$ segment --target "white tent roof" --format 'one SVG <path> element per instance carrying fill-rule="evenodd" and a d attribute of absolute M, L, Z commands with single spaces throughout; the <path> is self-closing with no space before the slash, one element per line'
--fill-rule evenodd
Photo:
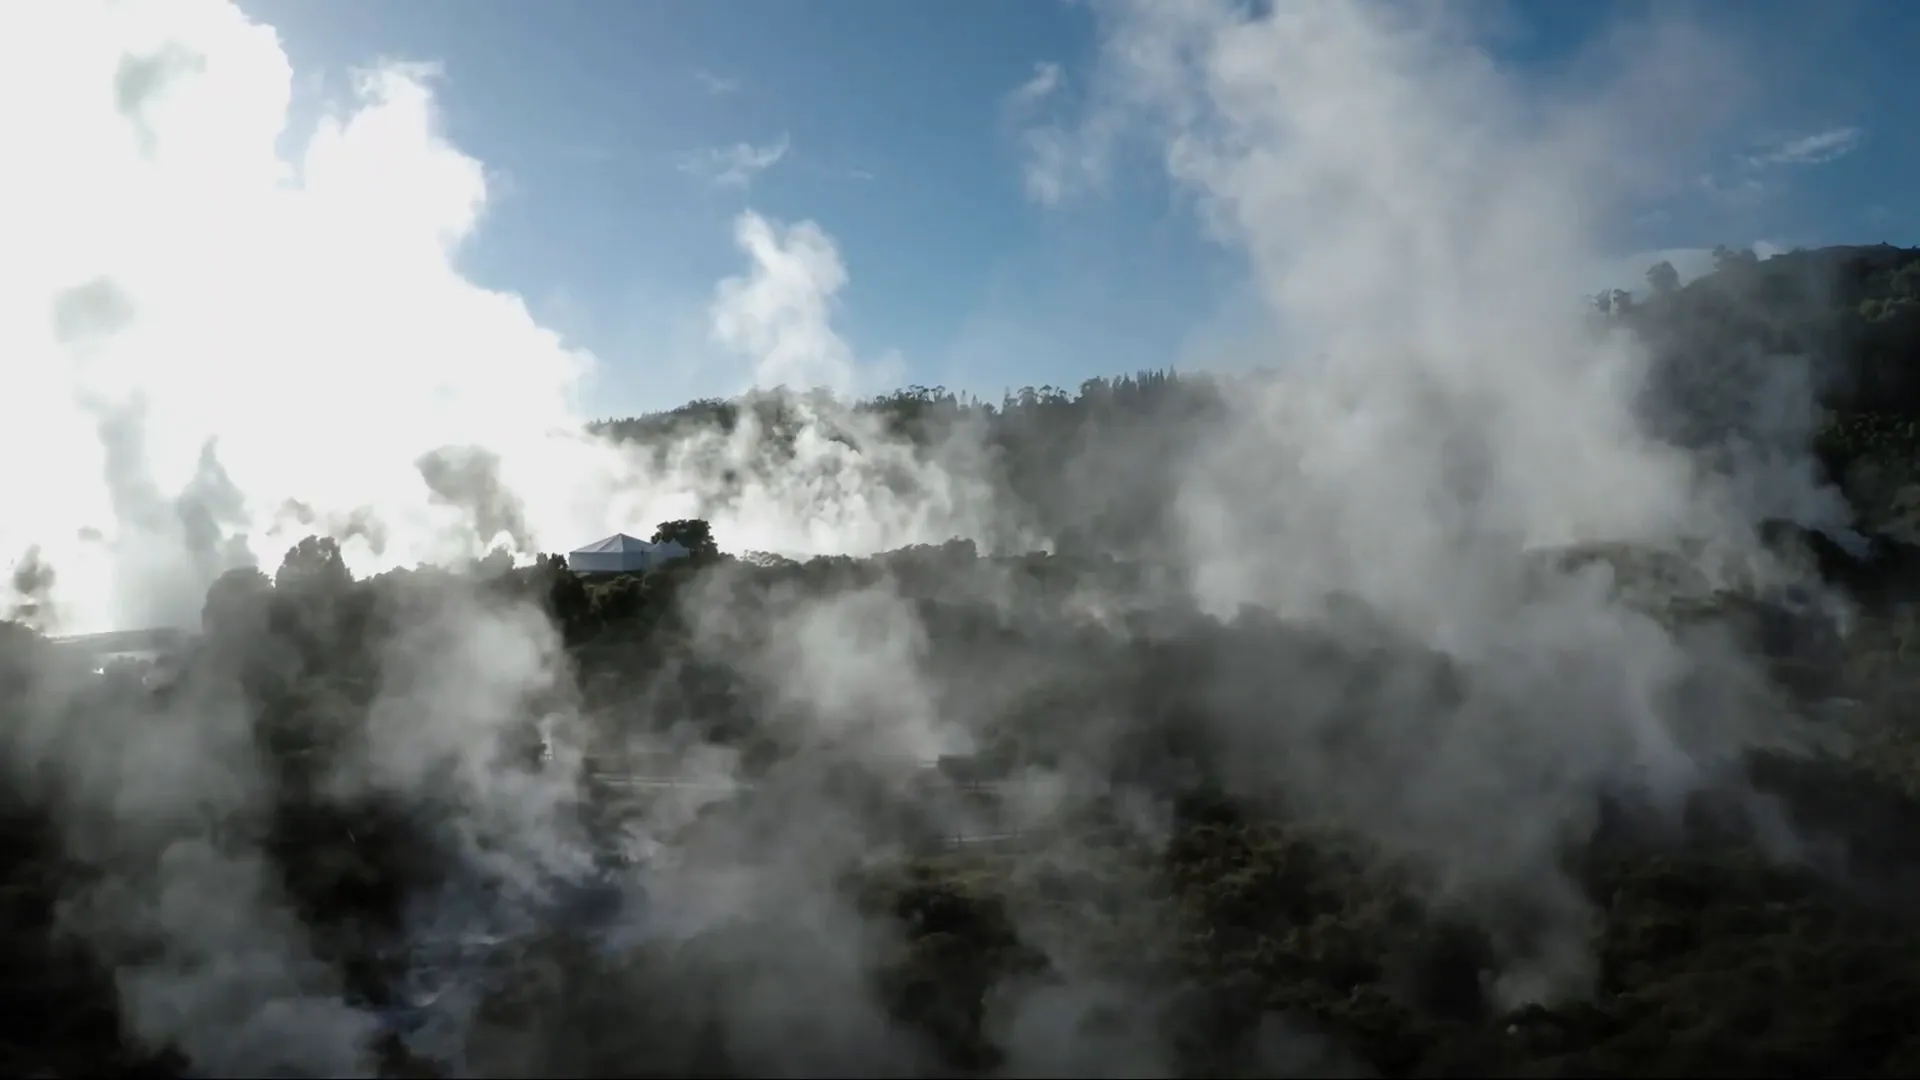
<path fill-rule="evenodd" d="M 650 544 L 637 536 L 629 536 L 624 532 L 615 532 L 608 538 L 592 542 L 583 548 L 574 548 L 571 553 L 575 555 L 612 555 L 612 553 L 647 552 L 659 548 L 659 544 Z"/>

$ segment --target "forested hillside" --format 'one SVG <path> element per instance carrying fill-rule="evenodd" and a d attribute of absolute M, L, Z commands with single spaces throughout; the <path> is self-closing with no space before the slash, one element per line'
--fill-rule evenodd
<path fill-rule="evenodd" d="M 1920 399 L 1920 250 L 1878 246 L 1795 250 L 1760 261 L 1750 252 L 1717 251 L 1714 270 L 1683 285 L 1669 264 L 1652 267 L 1636 293 L 1618 289 L 1594 298 L 1604 325 L 1626 328 L 1652 347 L 1657 369 L 1647 394 L 1654 429 L 1687 445 L 1735 436 L 1813 445 L 1833 478 L 1880 485 L 1860 492 L 1860 512 L 1879 523 L 1890 495 L 1881 476 L 1848 473 L 1865 458 L 1876 464 L 1906 454 Z M 852 415 L 878 420 L 879 430 L 931 450 L 964 433 L 986 447 L 987 469 L 1008 502 L 1060 546 L 1127 550 L 1156 537 L 1182 462 L 1220 420 L 1226 404 L 1271 374 L 1258 371 L 1225 375 L 1165 371 L 1087 380 L 1077 389 L 1022 387 L 994 403 L 938 388 L 914 387 L 854 404 Z M 697 431 L 735 432 L 746 416 L 775 445 L 804 428 L 810 398 L 766 391 L 734 400 L 702 400 L 667 412 L 600 422 L 595 430 L 623 443 L 653 448 L 657 454 Z M 1804 422 L 1789 414 L 1802 399 L 1819 404 Z M 1095 506 L 1075 493 L 1102 492 Z"/>
<path fill-rule="evenodd" d="M 623 443 L 653 449 L 657 455 L 699 431 L 735 432 L 749 418 L 758 437 L 776 448 L 825 416 L 845 415 L 848 429 L 839 436 L 854 444 L 873 438 L 904 439 L 928 455 L 959 440 L 982 449 L 984 460 L 967 463 L 996 485 L 1003 526 L 1010 535 L 1023 525 L 1069 549 L 1133 550 L 1158 540 L 1163 515 L 1171 505 L 1179 466 L 1219 418 L 1233 381 L 1165 371 L 1089 379 L 1073 392 L 1050 386 L 1021 388 L 996 405 L 939 388 L 910 387 L 882 397 L 854 403 L 848 413 L 776 390 L 736 399 L 697 401 L 665 413 L 602 422 L 596 430 Z M 1102 500 L 1084 499 L 1084 492 L 1101 492 Z"/>
<path fill-rule="evenodd" d="M 1844 491 L 1861 542 L 1782 522 L 1766 531 L 1770 552 L 1810 576 L 1793 590 L 1725 585 L 1605 607 L 1623 656 L 1646 649 L 1661 663 L 1564 669 L 1561 684 L 1658 670 L 1659 735 L 1540 703 L 1500 665 L 1435 648 L 1357 598 L 1334 595 L 1312 613 L 1209 613 L 1152 557 L 1175 523 L 1181 469 L 1253 375 L 1145 374 L 1014 393 L 995 405 L 919 387 L 840 411 L 775 392 L 601 424 L 600 433 L 664 461 L 694 433 L 753 426 L 776 457 L 784 439 L 829 437 L 902 441 L 931 457 L 963 444 L 1005 507 L 1005 536 L 804 562 L 732 550 L 727 536 L 647 575 L 583 578 L 554 556 L 352 577 L 333 538 L 307 538 L 271 573 L 231 570 L 207 594 L 201 636 L 167 667 L 91 666 L 23 623 L 0 623 L 0 708 L 12 785 L 0 856 L 0 1073 L 210 1076 L 261 1070 L 402 1075 L 1914 1075 L 1920 1055 L 1920 729 L 1914 729 L 1914 434 L 1920 419 L 1920 252 L 1881 247 L 1722 257 L 1715 271 L 1688 283 L 1655 266 L 1643 291 L 1598 297 L 1592 332 L 1637 335 L 1653 356 L 1646 424 L 1673 443 L 1743 454 L 1807 449 Z M 1543 596 L 1577 563 L 1622 552 L 1538 553 Z M 658 796 L 623 795 L 606 776 L 664 780 Z"/>
<path fill-rule="evenodd" d="M 1663 358 L 1664 371 L 1651 390 L 1684 406 L 1674 411 L 1703 436 L 1716 436 L 1739 423 L 1724 406 L 1739 400 L 1752 419 L 1767 403 L 1755 400 L 1781 367 L 1800 368 L 1826 414 L 1819 418 L 1813 442 L 1831 476 L 1844 482 L 1858 480 L 1848 470 L 1869 461 L 1889 466 L 1911 453 L 1913 424 L 1920 407 L 1920 251 L 1883 246 L 1836 247 L 1786 253 L 1761 261 L 1747 253 L 1718 252 L 1714 272 L 1680 286 L 1670 264 L 1651 267 L 1640 299 L 1618 292 L 1597 299 L 1600 310 L 1639 332 Z M 1859 512 L 1876 521 L 1885 512 L 1883 491 L 1858 491 Z"/>

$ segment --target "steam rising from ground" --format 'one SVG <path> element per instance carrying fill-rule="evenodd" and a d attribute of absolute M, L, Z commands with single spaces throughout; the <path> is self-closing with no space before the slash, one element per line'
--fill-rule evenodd
<path fill-rule="evenodd" d="M 1621 542 L 1666 547 L 1701 541 L 1728 565 L 1754 561 L 1757 517 L 1778 508 L 1751 499 L 1787 474 L 1729 475 L 1645 434 L 1646 358 L 1631 340 L 1597 336 L 1570 308 L 1580 266 L 1601 256 L 1604 232 L 1660 179 L 1660 140 L 1716 119 L 1679 107 L 1655 120 L 1650 106 L 1727 97 L 1733 61 L 1692 28 L 1675 23 L 1637 30 L 1587 66 L 1577 97 L 1531 94 L 1476 47 L 1456 10 L 1369 3 L 1299 2 L 1252 21 L 1225 4 L 1130 4 L 1108 22 L 1107 79 L 1077 137 L 1094 143 L 1066 159 L 1097 164 L 1118 131 L 1144 131 L 1219 237 L 1243 250 L 1292 351 L 1318 358 L 1312 369 L 1278 381 L 1192 463 L 1188 541 L 1202 600 L 1223 611 L 1248 600 L 1309 613 L 1336 590 L 1367 599 L 1421 639 L 1469 662 L 1478 677 L 1439 756 L 1373 777 L 1352 812 L 1466 875 L 1513 881 L 1548 879 L 1562 795 L 1629 768 L 1671 793 L 1698 779 L 1679 721 L 1752 707 L 1752 700 L 1678 703 L 1684 690 L 1709 674 L 1726 688 L 1744 682 L 1736 667 L 1685 648 L 1651 620 L 1616 604 L 1596 580 L 1530 581 L 1520 552 L 1545 546 Z M 1345 804 L 1357 778 L 1337 772 L 1328 799 Z M 1585 912 L 1561 912 L 1568 943 L 1584 934 Z M 1533 886 L 1538 903 L 1564 905 L 1551 886 Z M 1311 764 L 1286 777 L 1295 788 L 1314 783 Z"/>
<path fill-rule="evenodd" d="M 1679 107 L 1654 119 L 1655 104 L 1725 99 L 1736 87 L 1731 58 L 1682 23 L 1637 29 L 1587 66 L 1577 97 L 1529 94 L 1434 7 L 1301 1 L 1252 21 L 1223 4 L 1131 4 L 1108 22 L 1107 78 L 1079 132 L 1055 133 L 1056 144 L 1084 140 L 1079 152 L 1042 159 L 1099 163 L 1119 131 L 1144 131 L 1219 237 L 1244 251 L 1291 351 L 1317 362 L 1276 382 L 1194 460 L 1185 495 L 1200 600 L 1223 612 L 1248 600 L 1307 615 L 1336 591 L 1362 597 L 1410 632 L 1468 663 L 1475 679 L 1435 754 L 1397 765 L 1380 758 L 1367 780 L 1279 748 L 1245 782 L 1311 792 L 1397 842 L 1438 860 L 1464 889 L 1518 889 L 1549 928 L 1505 989 L 1518 998 L 1580 989 L 1587 914 L 1551 866 L 1572 793 L 1631 774 L 1669 800 L 1703 779 L 1700 753 L 1720 753 L 1760 712 L 1750 676 L 1735 658 L 1680 642 L 1650 618 L 1621 606 L 1599 578 L 1531 579 L 1521 551 L 1573 544 L 1624 543 L 1707 551 L 1710 578 L 1765 565 L 1753 533 L 1761 516 L 1786 511 L 1810 526 L 1840 526 L 1833 497 L 1806 491 L 1807 395 L 1756 420 L 1756 443 L 1792 447 L 1793 461 L 1725 453 L 1710 461 L 1648 436 L 1647 359 L 1633 340 L 1597 335 L 1570 310 L 1580 266 L 1601 256 L 1604 233 L 1660 180 L 1662 140 L 1718 119 Z"/>
<path fill-rule="evenodd" d="M 0 551 L 10 564 L 33 542 L 59 576 L 67 630 L 190 620 L 204 585 L 229 564 L 272 559 L 312 527 L 281 513 L 291 503 L 308 519 L 339 523 L 352 565 L 362 570 L 483 551 L 494 542 L 564 551 L 608 533 L 692 513 L 715 479 L 673 470 L 712 463 L 697 454 L 648 469 L 584 437 L 583 382 L 594 360 L 534 321 L 518 297 L 477 287 L 458 271 L 459 248 L 484 220 L 490 184 L 484 166 L 443 139 L 436 122 L 433 68 L 394 63 L 357 73 L 352 95 L 310 134 L 284 132 L 293 74 L 272 31 L 216 0 L 151 5 L 63 4 L 33 9 L 33 33 L 7 35 L 4 118 L 19 142 L 0 202 L 10 300 L 0 317 L 11 411 L 0 451 L 35 468 L 8 470 Z M 717 342 L 743 355 L 743 378 L 852 389 L 862 370 L 829 321 L 834 294 L 846 277 L 830 238 L 811 222 L 787 227 L 747 212 L 737 225 L 749 272 L 720 286 L 712 315 Z M 813 552 L 842 538 L 810 532 L 818 519 L 837 525 L 831 489 L 735 509 L 716 524 L 743 546 Z M 438 494 L 445 468 L 423 475 L 414 463 L 482 446 L 498 463 L 494 483 L 517 496 L 521 521 L 478 512 Z M 867 544 L 918 540 L 912 513 L 866 505 Z M 831 447 L 816 446 L 791 469 L 810 475 L 837 470 Z M 369 546 L 349 522 L 376 523 L 386 543 Z M 736 459 L 754 448 L 720 445 L 709 456 Z"/>
<path fill-rule="evenodd" d="M 1579 541 L 1705 542 L 1726 566 L 1753 560 L 1754 477 L 1717 475 L 1641 430 L 1644 356 L 1581 321 L 1580 278 L 1613 216 L 1651 179 L 1684 117 L 1671 106 L 1724 90 L 1731 67 L 1698 36 L 1664 24 L 1595 66 L 1578 94 L 1530 98 L 1437 12 L 1374 3 L 1284 2 L 1257 20 L 1230 3 L 1183 2 L 1102 8 L 1105 42 L 1088 115 L 1029 142 L 1093 172 L 1131 147 L 1150 146 L 1220 239 L 1243 250 L 1277 321 L 1276 358 L 1314 357 L 1250 398 L 1188 464 L 1178 563 L 1202 605 L 1225 614 L 1247 601 L 1318 619 L 1336 592 L 1365 598 L 1401 629 L 1467 662 L 1478 678 L 1449 706 L 1416 681 L 1383 690 L 1381 743 L 1431 737 L 1426 754 L 1376 755 L 1362 773 L 1301 751 L 1304 727 L 1341 723 L 1304 667 L 1297 710 L 1251 703 L 1229 731 L 1248 792 L 1287 787 L 1432 860 L 1464 897 L 1503 894 L 1547 929 L 1511 944 L 1515 998 L 1579 990 L 1585 911 L 1552 863 L 1571 797 L 1633 769 L 1670 794 L 1699 779 L 1695 751 L 1735 727 L 1750 685 L 1735 659 L 1691 647 L 1609 599 L 1604 580 L 1529 575 L 1524 550 Z M 669 517 L 707 516 L 728 547 L 857 552 L 994 530 L 988 487 L 967 444 L 926 455 L 869 431 L 833 438 L 856 418 L 811 405 L 791 459 L 774 459 L 751 424 L 635 458 L 583 435 L 580 396 L 592 360 L 534 321 L 519 300 L 464 280 L 457 250 L 485 218 L 487 173 L 436 130 L 430 69 L 391 65 L 360 74 L 352 104 L 280 157 L 292 73 L 271 31 L 210 2 L 34 5 L 31 32 L 0 33 L 0 120 L 17 141 L 0 200 L 1 350 L 10 360 L 0 454 L 24 466 L 0 475 L 0 543 L 25 604 L 73 629 L 195 619 L 208 582 L 229 566 L 267 560 L 315 527 L 336 532 L 357 569 L 476 554 L 499 542 L 531 554 Z M 122 994 L 147 1034 L 181 1039 L 207 1069 L 263 1069 L 295 1028 L 319 1041 L 296 1064 L 342 1072 L 365 1065 L 345 1049 L 367 1024 L 311 973 L 298 919 L 255 880 L 258 846 L 208 842 L 199 813 L 240 814 L 269 782 L 230 694 L 210 685 L 182 696 L 138 743 L 104 734 L 125 716 L 100 710 L 97 736 L 27 726 L 11 734 L 15 756 L 62 771 L 75 844 L 158 899 L 102 892 L 94 940 L 135 929 L 170 943 L 159 959 L 127 960 Z M 533 894 L 582 867 L 573 691 L 553 630 L 524 607 L 480 601 L 422 612 L 383 664 L 368 747 L 330 780 L 338 787 L 424 794 L 451 811 L 457 846 L 490 879 Z M 836 991 L 796 1005 L 759 982 L 737 988 L 733 1035 L 771 1058 L 789 1032 L 832 1017 L 820 1068 L 844 1067 L 886 1027 L 857 1000 L 872 938 L 820 869 L 883 834 L 803 770 L 773 782 L 768 814 L 689 846 L 651 881 L 662 927 L 724 917 L 775 922 L 792 933 L 741 937 L 729 971 L 812 972 Z M 780 616 L 745 663 L 766 686 L 770 709 L 885 775 L 966 744 L 965 705 L 934 691 L 915 612 L 884 586 Z M 713 334 L 761 380 L 855 388 L 862 368 L 830 322 L 846 272 L 824 231 L 745 214 L 735 233 L 750 270 L 716 289 Z M 1107 993 L 1092 984 L 1041 996 L 1007 1023 L 1031 1061 L 1085 1068 L 1112 1049 L 1049 1044 L 1042 1016 Z M 511 724 L 529 709 L 546 717 L 559 760 L 536 781 L 495 768 Z M 194 919 L 195 903 L 215 894 L 247 896 L 230 939 Z M 717 494 L 727 468 L 745 473 L 731 496 Z M 700 633 L 730 633 L 716 605 Z M 221 1025 L 262 1000 L 252 1025 Z"/>

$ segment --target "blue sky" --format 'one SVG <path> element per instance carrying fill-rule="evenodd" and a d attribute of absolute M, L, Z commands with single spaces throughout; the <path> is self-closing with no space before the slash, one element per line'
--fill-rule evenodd
<path fill-rule="evenodd" d="M 839 297 L 837 326 L 862 357 L 900 350 L 904 382 L 941 383 L 989 394 L 1025 384 L 1075 385 L 1089 374 L 1214 361 L 1248 306 L 1237 256 L 1211 243 L 1150 161 L 1091 198 L 1042 206 L 1024 185 L 1021 134 L 1008 97 L 1050 63 L 1071 86 L 1095 63 L 1098 26 L 1087 4 L 1041 0 L 821 0 L 813 3 L 572 0 L 244 0 L 244 9 L 277 28 L 296 72 L 296 123 L 315 116 L 355 68 L 383 58 L 436 62 L 445 72 L 436 85 L 448 137 L 488 167 L 494 190 L 486 221 L 462 257 L 475 280 L 521 294 L 538 314 L 601 358 L 600 413 L 656 407 L 737 388 L 703 359 L 714 282 L 743 269 L 731 222 L 747 206 L 780 221 L 814 220 L 834 238 L 851 281 Z M 1717 32 L 1742 42 L 1760 77 L 1755 107 L 1703 154 L 1699 181 L 1619 229 L 1618 254 L 1758 243 L 1786 247 L 1841 242 L 1920 242 L 1919 81 L 1903 72 L 1920 37 L 1920 4 L 1749 0 L 1693 7 Z M 1550 80 L 1603 26 L 1636 6 L 1545 2 L 1510 6 L 1490 49 L 1497 63 Z"/>

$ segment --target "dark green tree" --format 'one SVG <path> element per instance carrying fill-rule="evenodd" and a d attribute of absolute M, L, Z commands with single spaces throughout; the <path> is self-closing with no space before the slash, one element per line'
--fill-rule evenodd
<path fill-rule="evenodd" d="M 332 594 L 344 593 L 354 583 L 336 541 L 332 537 L 308 536 L 288 550 L 274 578 L 274 587 L 278 590 Z"/>
<path fill-rule="evenodd" d="M 203 632 L 216 641 L 241 644 L 266 629 L 274 584 L 256 567 L 244 567 L 227 571 L 212 583 L 207 593 L 201 615 Z"/>
<path fill-rule="evenodd" d="M 716 556 L 719 551 L 709 523 L 702 519 L 681 519 L 659 523 L 651 539 L 653 543 L 660 544 L 674 542 L 687 549 L 692 556 L 698 558 Z"/>
<path fill-rule="evenodd" d="M 1678 272 L 1670 262 L 1663 260 L 1649 268 L 1645 276 L 1649 286 L 1655 295 L 1663 295 L 1676 291 L 1681 284 Z"/>

